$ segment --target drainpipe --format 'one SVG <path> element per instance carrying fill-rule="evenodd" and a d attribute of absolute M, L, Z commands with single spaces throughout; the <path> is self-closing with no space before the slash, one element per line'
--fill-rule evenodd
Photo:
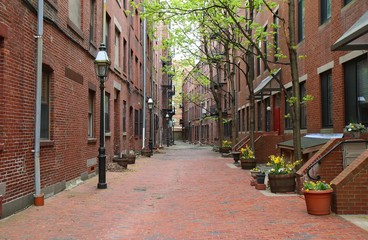
<path fill-rule="evenodd" d="M 155 145 L 155 129 L 154 120 L 154 116 L 155 102 L 157 105 L 157 99 L 154 98 L 154 75 L 155 71 L 154 64 L 154 49 L 153 45 L 154 37 L 152 37 L 151 52 L 151 89 L 150 94 L 152 98 L 154 101 L 153 110 L 153 114 L 151 114 L 150 119 L 150 127 L 153 128 L 150 132 L 153 145 Z M 154 24 L 153 22 L 152 29 L 154 29 Z"/>
<path fill-rule="evenodd" d="M 35 173 L 35 188 L 34 201 L 34 205 L 39 206 L 44 206 L 44 196 L 41 192 L 40 181 L 40 136 L 41 114 L 41 100 L 42 78 L 42 48 L 43 41 L 42 43 L 43 27 L 43 0 L 38 0 L 38 25 L 37 34 L 36 39 L 37 37 L 37 65 L 36 82 L 36 86 L 35 121 L 35 147 L 34 151 Z"/>
<path fill-rule="evenodd" d="M 146 133 L 145 131 L 146 127 L 146 77 L 147 69 L 146 71 L 147 65 L 147 53 L 146 55 L 147 49 L 147 41 L 146 37 L 147 33 L 146 25 L 146 18 L 144 18 L 143 25 L 143 121 L 142 140 L 142 149 L 146 148 L 145 147 Z M 143 7 L 142 11 L 143 13 L 145 12 L 145 8 Z"/>

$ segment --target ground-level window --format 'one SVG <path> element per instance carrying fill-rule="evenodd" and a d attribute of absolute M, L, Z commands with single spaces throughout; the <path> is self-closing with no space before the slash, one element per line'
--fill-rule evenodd
<path fill-rule="evenodd" d="M 349 124 L 350 122 L 368 124 L 368 66 L 367 55 L 363 56 L 348 62 L 344 64 L 345 98 L 345 118 L 346 124 Z"/>

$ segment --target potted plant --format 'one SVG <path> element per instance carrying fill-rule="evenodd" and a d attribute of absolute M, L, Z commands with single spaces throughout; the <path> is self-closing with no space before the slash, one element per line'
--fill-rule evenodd
<path fill-rule="evenodd" d="M 269 157 L 270 161 L 266 165 L 272 167 L 269 172 L 268 176 L 271 192 L 275 193 L 277 192 L 281 193 L 290 192 L 294 192 L 296 184 L 295 181 L 295 167 L 301 163 L 301 159 L 292 163 L 285 161 L 284 156 L 271 155 Z"/>
<path fill-rule="evenodd" d="M 235 151 L 237 152 L 232 152 L 233 159 L 235 163 L 238 163 L 240 159 L 240 154 L 242 153 Z"/>
<path fill-rule="evenodd" d="M 222 153 L 229 153 L 231 151 L 232 143 L 232 142 L 227 140 L 223 140 L 221 147 L 219 148 L 219 152 Z"/>
<path fill-rule="evenodd" d="M 240 160 L 241 162 L 241 168 L 244 169 L 251 169 L 256 167 L 256 160 L 253 152 L 247 144 L 245 147 L 240 149 L 241 156 Z"/>
<path fill-rule="evenodd" d="M 256 168 L 254 168 L 250 170 L 251 175 L 252 179 L 251 178 L 250 184 L 251 186 L 255 186 L 256 184 L 257 174 L 261 173 L 260 169 Z"/>
<path fill-rule="evenodd" d="M 350 123 L 346 126 L 345 127 L 345 131 L 349 133 L 350 133 L 353 138 L 359 138 L 361 133 L 366 131 L 366 126 L 360 123 Z"/>
<path fill-rule="evenodd" d="M 303 187 L 302 191 L 303 191 L 307 209 L 308 214 L 315 215 L 326 215 L 330 214 L 331 204 L 331 199 L 333 191 L 332 187 L 330 185 L 323 181 L 316 181 L 318 182 L 310 181 L 304 181 Z"/>
<path fill-rule="evenodd" d="M 250 170 L 251 175 L 255 180 L 257 178 L 257 174 L 261 173 L 261 170 L 255 167 L 256 168 L 254 168 Z"/>

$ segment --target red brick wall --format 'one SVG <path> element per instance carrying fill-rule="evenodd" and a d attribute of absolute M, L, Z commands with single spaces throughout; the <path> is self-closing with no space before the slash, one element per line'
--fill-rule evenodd
<path fill-rule="evenodd" d="M 335 213 L 340 214 L 368 214 L 368 150 L 366 150 L 343 171 L 331 182 L 334 189 L 332 204 L 332 209 Z"/>
<path fill-rule="evenodd" d="M 68 1 L 59 1 L 51 6 L 50 1 L 45 1 L 45 14 L 43 42 L 43 66 L 51 71 L 50 96 L 50 141 L 42 141 L 40 154 L 41 174 L 41 188 L 80 177 L 84 173 L 96 172 L 97 164 L 87 166 L 87 161 L 97 157 L 99 144 L 99 118 L 100 94 L 99 83 L 95 73 L 94 64 L 95 55 L 101 42 L 102 20 L 102 1 L 96 1 L 96 15 L 95 38 L 91 44 L 89 40 L 89 1 L 81 1 L 83 5 L 82 23 L 80 31 L 74 31 L 68 24 Z M 4 203 L 34 193 L 34 156 L 32 152 L 34 148 L 34 123 L 36 63 L 36 44 L 37 16 L 35 12 L 37 0 L 30 0 L 31 8 L 23 1 L 12 1 L 0 0 L 0 106 L 2 110 L 0 114 L 0 183 L 6 183 L 6 192 L 4 196 Z M 142 145 L 142 140 L 131 138 L 134 132 L 129 130 L 129 126 L 133 126 L 134 120 L 129 117 L 129 108 L 141 109 L 143 105 L 142 100 L 142 91 L 140 83 L 133 83 L 126 72 L 117 70 L 111 65 L 108 80 L 105 84 L 106 92 L 110 94 L 110 122 L 111 136 L 105 137 L 107 160 L 114 154 L 114 149 L 122 150 L 126 149 L 140 150 Z M 111 47 L 114 39 L 114 16 L 122 27 L 121 36 L 128 40 L 129 30 L 133 31 L 129 25 L 129 21 L 121 8 L 117 6 L 117 1 L 109 1 L 108 12 L 111 18 L 110 35 Z M 95 91 L 94 139 L 88 139 L 88 95 L 90 88 Z M 142 47 L 140 36 L 136 37 L 133 32 L 131 45 L 135 54 L 142 64 Z M 125 138 L 122 134 L 122 109 L 124 99 L 127 103 L 127 125 L 128 134 Z M 109 57 L 113 60 L 113 48 L 110 48 Z M 156 78 L 155 82 L 159 85 L 161 80 Z M 122 87 L 119 91 L 116 87 L 116 83 Z M 147 89 L 151 89 L 148 81 Z"/>

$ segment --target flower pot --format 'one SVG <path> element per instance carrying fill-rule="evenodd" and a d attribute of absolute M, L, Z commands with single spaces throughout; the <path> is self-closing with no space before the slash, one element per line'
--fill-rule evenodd
<path fill-rule="evenodd" d="M 351 131 L 350 133 L 352 138 L 360 138 L 361 132 L 357 131 Z"/>
<path fill-rule="evenodd" d="M 303 190 L 304 195 L 308 214 L 315 215 L 326 215 L 330 214 L 331 204 L 331 199 L 333 190 L 317 190 L 319 191 L 311 190 L 307 191 Z"/>
<path fill-rule="evenodd" d="M 251 174 L 251 175 L 255 180 L 257 178 L 257 174 L 258 174 L 261 172 L 259 171 L 250 170 Z"/>
<path fill-rule="evenodd" d="M 242 158 L 240 159 L 241 161 L 241 168 L 244 169 L 252 169 L 256 167 L 256 159 L 254 158 L 250 159 L 246 159 Z"/>
<path fill-rule="evenodd" d="M 231 147 L 219 147 L 219 152 L 222 153 L 230 153 L 231 149 Z"/>
<path fill-rule="evenodd" d="M 296 183 L 295 182 L 295 174 L 293 173 L 291 174 L 268 174 L 268 176 L 270 187 L 272 193 L 279 193 L 294 192 L 295 190 Z"/>
<path fill-rule="evenodd" d="M 258 175 L 257 173 L 257 179 L 256 177 L 257 184 L 264 184 L 265 176 L 267 176 L 263 173 L 259 173 Z"/>
<path fill-rule="evenodd" d="M 238 163 L 240 158 L 240 152 L 232 152 L 232 155 L 235 163 Z"/>

